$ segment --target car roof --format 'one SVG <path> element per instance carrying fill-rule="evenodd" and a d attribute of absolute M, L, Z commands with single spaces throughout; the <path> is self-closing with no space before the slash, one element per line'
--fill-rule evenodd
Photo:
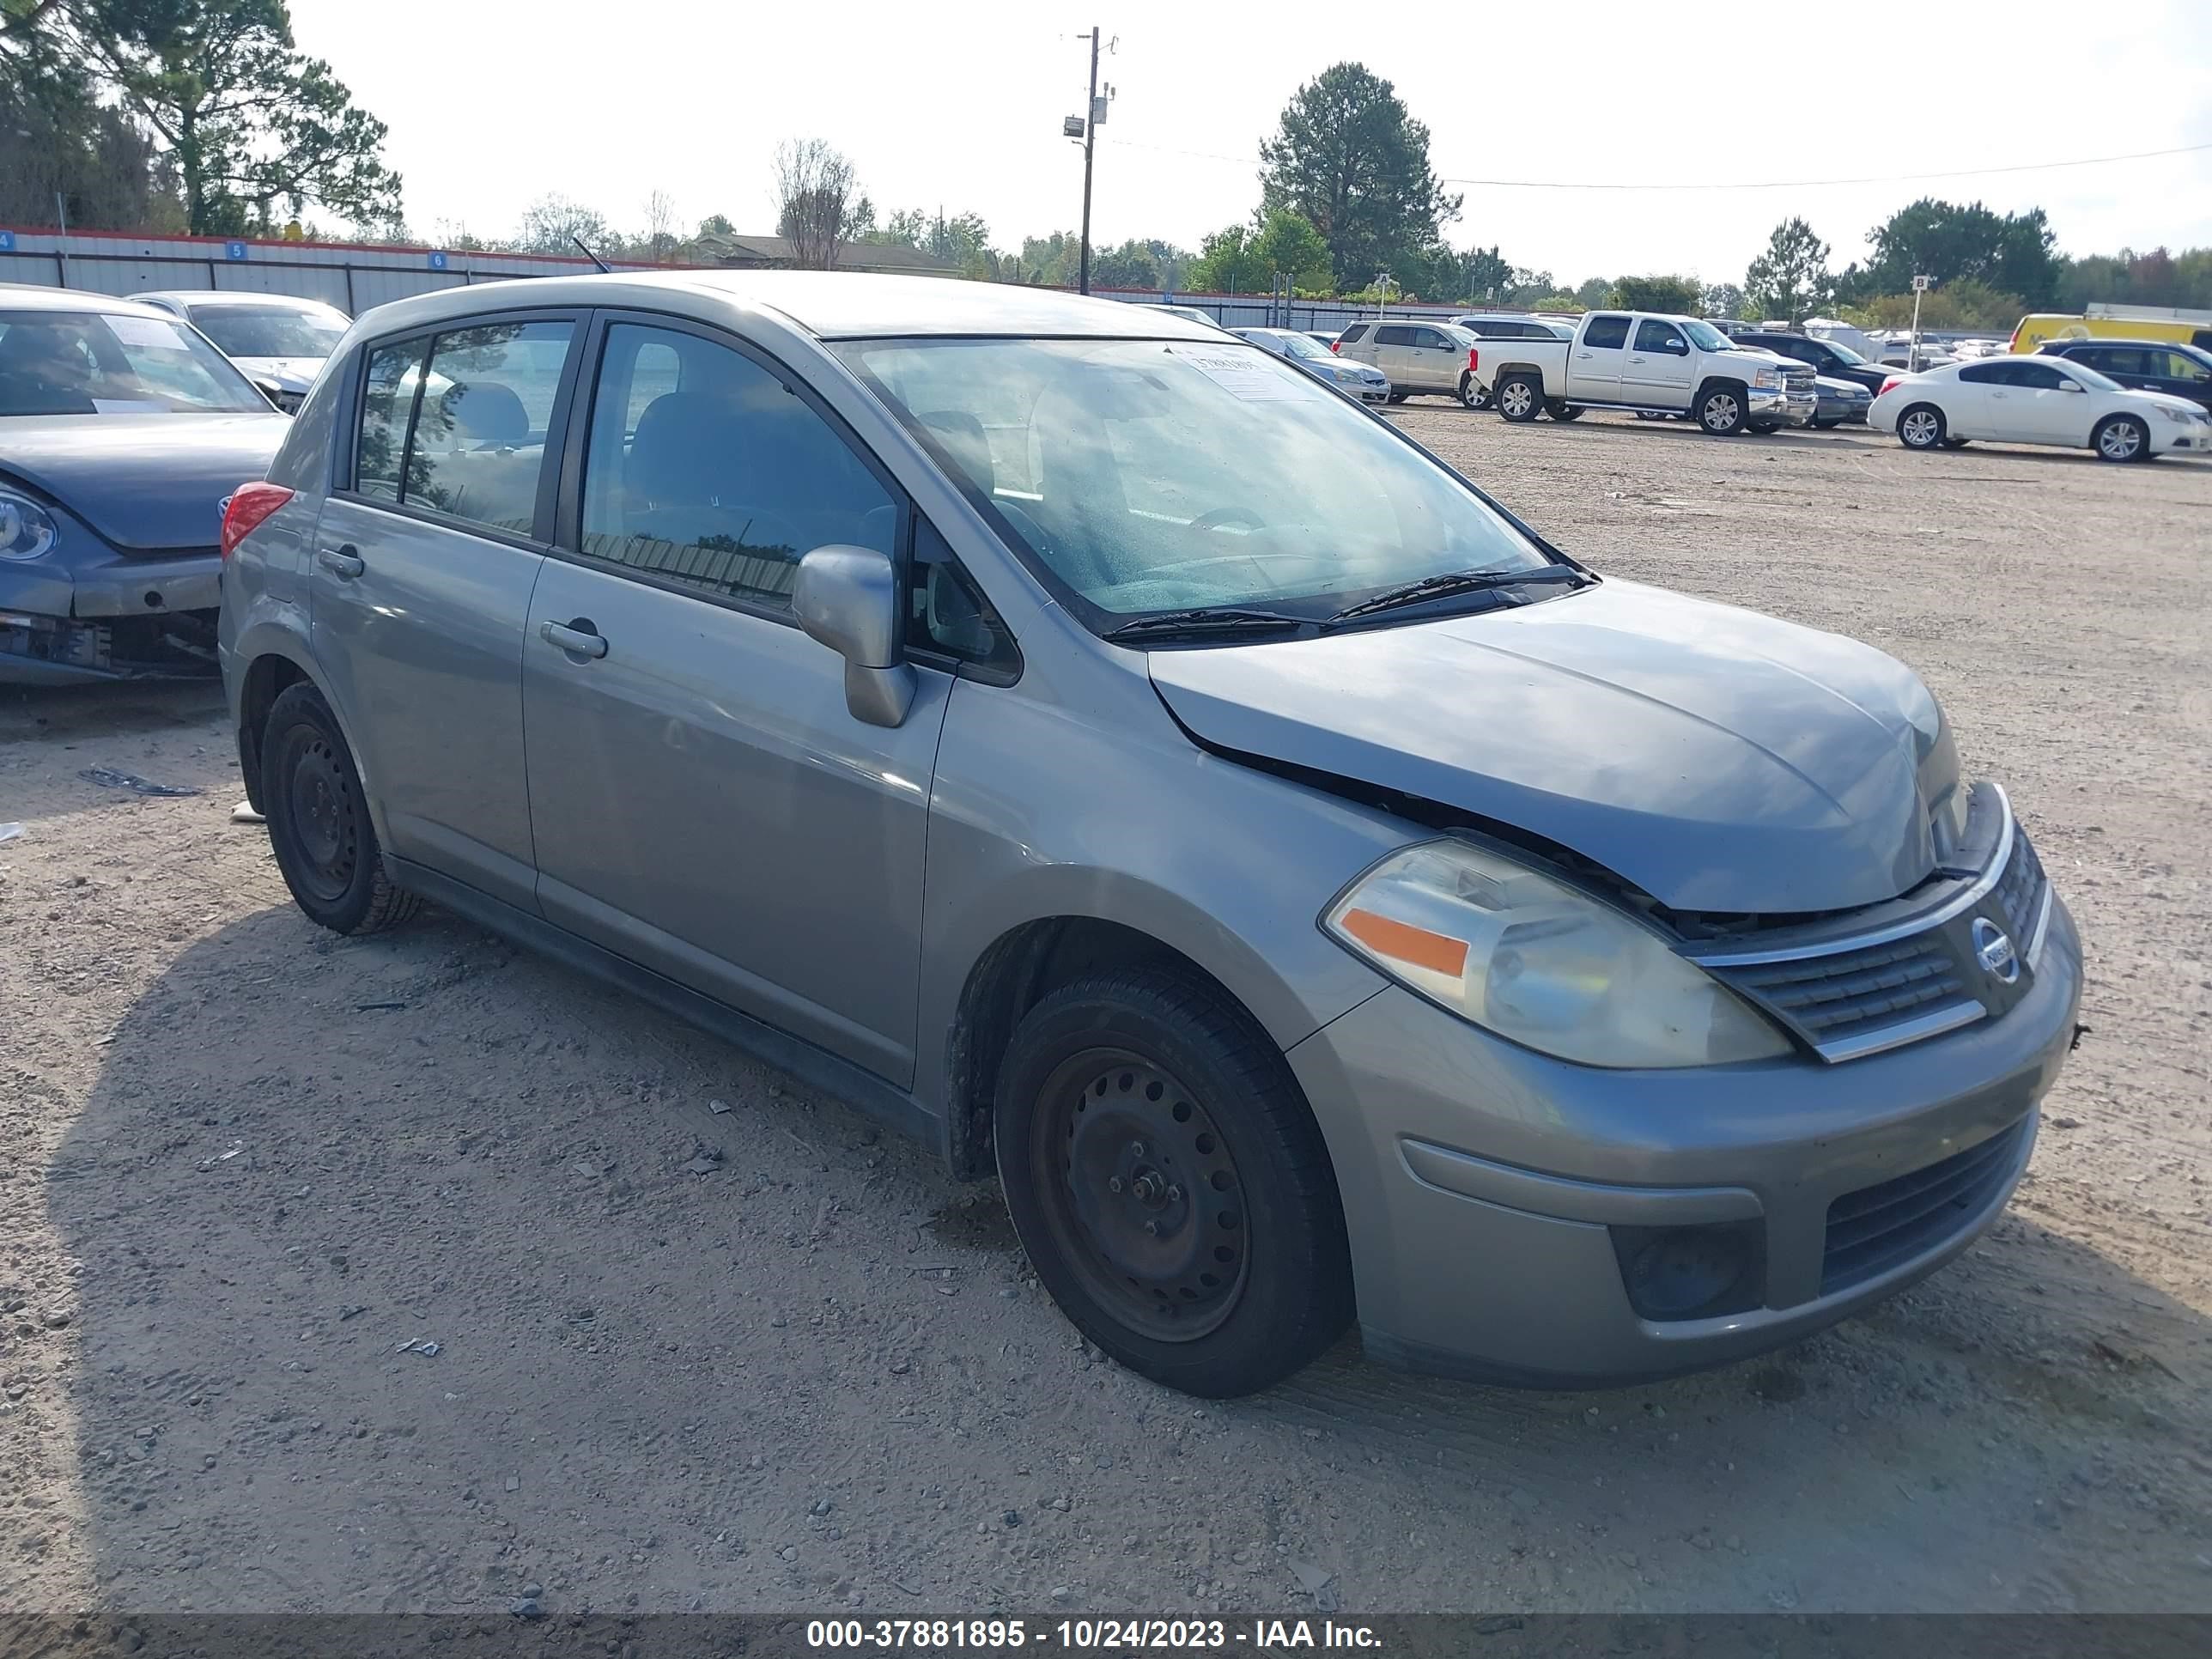
<path fill-rule="evenodd" d="M 0 283 L 0 310 L 40 310 L 129 315 L 162 314 L 136 300 L 80 289 L 60 289 L 38 284 Z"/>
<path fill-rule="evenodd" d="M 131 296 L 134 300 L 173 301 L 190 306 L 262 305 L 344 314 L 338 307 L 319 300 L 301 295 L 238 290 L 196 289 L 143 291 Z"/>
<path fill-rule="evenodd" d="M 526 279 L 449 288 L 379 306 L 373 313 L 379 330 L 434 324 L 501 307 L 623 306 L 683 310 L 709 317 L 722 308 L 772 311 L 817 339 L 910 337 L 1142 337 L 1218 342 L 1222 330 L 1175 315 L 1161 307 L 1073 295 L 1024 285 L 951 278 L 836 271 L 688 270 L 614 273 Z"/>
<path fill-rule="evenodd" d="M 2186 352 L 2202 350 L 2185 342 L 2143 338 L 2109 337 L 2090 337 L 2049 341 L 2039 349 L 2043 353 L 2054 354 L 2081 348 L 2117 347 L 2125 349 L 2178 349 Z"/>

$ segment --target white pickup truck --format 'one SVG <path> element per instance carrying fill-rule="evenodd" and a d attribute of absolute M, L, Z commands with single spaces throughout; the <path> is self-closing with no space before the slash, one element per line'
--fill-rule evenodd
<path fill-rule="evenodd" d="M 1814 370 L 1763 351 L 1739 348 L 1710 324 L 1688 317 L 1601 310 L 1583 316 L 1571 339 L 1482 341 L 1474 368 L 1475 377 L 1505 420 L 1528 422 L 1544 412 L 1566 421 L 1591 408 L 1617 409 L 1652 416 L 1687 416 L 1715 435 L 1772 431 L 1785 424 L 1808 424 L 1818 408 Z"/>

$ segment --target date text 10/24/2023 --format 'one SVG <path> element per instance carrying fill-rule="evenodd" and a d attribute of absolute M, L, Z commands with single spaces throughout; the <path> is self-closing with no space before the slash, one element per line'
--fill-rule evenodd
<path fill-rule="evenodd" d="M 1368 1626 L 1330 1620 L 1262 1619 L 1239 1624 L 1220 1620 L 1088 1619 L 1030 1621 L 1017 1619 L 813 1620 L 805 1632 L 808 1647 L 825 1650 L 839 1649 L 1006 1653 L 1031 1649 L 1066 1651 L 1239 1649 L 1255 1653 L 1317 1649 L 1379 1650 L 1382 1638 Z"/>

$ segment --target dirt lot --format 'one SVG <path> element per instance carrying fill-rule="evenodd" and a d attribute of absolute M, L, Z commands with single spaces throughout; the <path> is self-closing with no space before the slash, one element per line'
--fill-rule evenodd
<path fill-rule="evenodd" d="M 1089 1357 L 1026 1273 L 992 1189 L 954 1187 L 927 1156 L 672 1021 L 443 917 L 358 944 L 316 933 L 291 908 L 258 830 L 226 822 L 240 789 L 216 696 L 203 690 L 0 696 L 0 1608 L 486 1610 L 536 1583 L 549 1609 L 2212 1609 L 2211 893 L 2207 872 L 2212 465 L 2115 468 L 2051 453 L 1974 449 L 1929 458 L 1848 434 L 1722 441 L 1604 417 L 1525 428 L 1429 404 L 1401 418 L 1572 551 L 1603 568 L 1871 638 L 1921 670 L 1948 706 L 1970 768 L 2008 785 L 2088 941 L 2087 1039 L 2054 1097 L 2031 1175 L 2010 1214 L 1968 1259 L 1870 1316 L 1763 1361 L 1668 1385 L 1589 1395 L 1513 1394 L 1386 1374 L 1347 1344 L 1289 1388 L 1203 1409 Z M 204 793 L 149 799 L 83 779 L 100 765 Z"/>

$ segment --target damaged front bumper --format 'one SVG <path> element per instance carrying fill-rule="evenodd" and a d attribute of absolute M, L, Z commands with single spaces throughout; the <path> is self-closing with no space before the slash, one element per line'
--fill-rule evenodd
<path fill-rule="evenodd" d="M 63 685 L 122 679 L 209 678 L 216 674 L 215 623 L 219 602 L 220 556 L 210 550 L 168 556 L 129 556 L 115 554 L 72 565 L 50 557 L 14 565 L 0 563 L 0 684 Z"/>

